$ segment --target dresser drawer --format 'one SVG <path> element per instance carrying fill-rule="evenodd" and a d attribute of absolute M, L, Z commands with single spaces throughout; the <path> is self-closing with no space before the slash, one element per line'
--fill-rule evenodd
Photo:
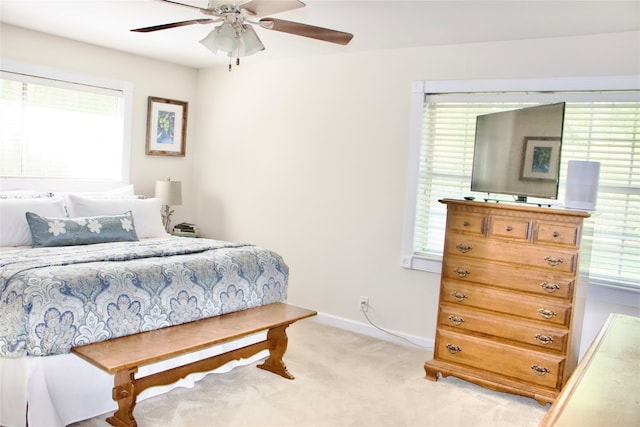
<path fill-rule="evenodd" d="M 534 346 L 542 350 L 552 350 L 561 352 L 565 351 L 568 337 L 568 330 L 563 328 L 544 327 L 536 323 L 518 322 L 511 318 L 507 319 L 498 315 L 494 315 L 466 308 L 443 304 L 440 308 L 438 321 L 440 326 L 458 330 L 484 334 Z"/>
<path fill-rule="evenodd" d="M 561 382 L 565 361 L 564 357 L 521 348 L 500 343 L 489 340 L 438 329 L 436 338 L 435 359 L 475 368 L 513 378 L 533 384 L 558 390 L 561 388 Z"/>
<path fill-rule="evenodd" d="M 542 296 L 551 296 L 568 300 L 572 299 L 575 281 L 573 274 L 555 274 L 526 270 L 505 264 L 491 263 L 462 256 L 450 256 L 443 258 L 442 278 L 448 278 L 466 282 L 472 282 L 486 284 L 514 290 L 528 292 Z"/>
<path fill-rule="evenodd" d="M 532 221 L 525 218 L 523 218 L 500 216 L 495 215 L 491 217 L 489 229 L 487 235 L 494 237 L 506 238 L 514 240 L 527 241 L 530 239 L 532 225 Z"/>
<path fill-rule="evenodd" d="M 485 216 L 481 214 L 462 212 L 456 212 L 448 215 L 447 220 L 447 229 L 464 234 L 468 234 L 483 235 L 484 233 Z"/>
<path fill-rule="evenodd" d="M 446 302 L 455 305 L 467 306 L 489 311 L 513 315 L 554 325 L 569 326 L 571 312 L 571 305 L 556 299 L 531 297 L 524 299 L 521 295 L 504 291 L 469 284 L 465 284 L 455 281 L 444 279 L 440 297 L 441 302 Z"/>
<path fill-rule="evenodd" d="M 449 233 L 445 239 L 445 257 L 451 255 L 462 255 L 468 257 L 484 259 L 488 261 L 499 261 L 524 265 L 527 268 L 543 269 L 552 272 L 575 273 L 577 265 L 578 251 L 546 246 L 502 241 L 495 239 L 460 235 L 456 233 Z"/>
<path fill-rule="evenodd" d="M 542 222 L 538 222 L 535 227 L 536 229 L 534 239 L 535 242 L 556 244 L 574 247 L 578 247 L 581 231 L 581 227 L 574 224 L 566 224 Z"/>

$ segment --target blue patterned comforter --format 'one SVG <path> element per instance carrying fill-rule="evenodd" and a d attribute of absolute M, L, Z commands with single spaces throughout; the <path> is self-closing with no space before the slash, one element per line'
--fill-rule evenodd
<path fill-rule="evenodd" d="M 36 248 L 0 255 L 0 357 L 42 356 L 69 353 L 70 347 L 178 324 L 285 300 L 287 291 L 288 267 L 277 253 L 254 246 L 203 239 L 171 237 L 166 239 L 50 248 Z"/>

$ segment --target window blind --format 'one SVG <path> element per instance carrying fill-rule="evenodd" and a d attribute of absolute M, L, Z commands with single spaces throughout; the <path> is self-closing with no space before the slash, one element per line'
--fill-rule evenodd
<path fill-rule="evenodd" d="M 640 180 L 640 102 L 624 100 L 635 97 L 640 100 L 638 93 L 566 93 L 556 92 L 548 94 L 490 94 L 443 96 L 426 95 L 423 111 L 414 232 L 414 255 L 428 259 L 440 259 L 442 255 L 446 215 L 446 207 L 437 201 L 443 198 L 461 198 L 470 194 L 481 200 L 487 194 L 470 192 L 476 115 L 484 114 L 570 99 L 566 104 L 558 200 L 563 201 L 568 160 L 588 160 L 601 162 L 597 210 L 589 221 L 594 226 L 590 270 L 593 281 L 616 286 L 640 287 Z M 530 198 L 533 203 L 546 200 Z M 607 101 L 586 101 L 601 98 Z M 617 98 L 623 101 L 611 101 Z"/>
<path fill-rule="evenodd" d="M 61 178 L 118 180 L 122 178 L 124 139 L 124 91 L 85 84 L 3 71 L 0 77 L 0 113 L 2 120 L 0 131 L 0 175 L 6 177 Z"/>

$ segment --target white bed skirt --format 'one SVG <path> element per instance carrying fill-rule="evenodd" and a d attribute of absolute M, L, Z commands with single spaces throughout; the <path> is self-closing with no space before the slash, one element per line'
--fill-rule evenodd
<path fill-rule="evenodd" d="M 112 400 L 113 376 L 108 374 L 73 354 L 43 357 L 28 357 L 16 359 L 0 358 L 0 427 L 62 427 L 72 423 L 115 411 L 117 407 L 116 402 Z M 137 378 L 235 349 L 266 339 L 266 331 L 228 343 L 223 344 L 139 368 Z M 228 372 L 236 366 L 250 364 L 268 356 L 268 351 L 264 350 L 250 358 L 231 362 L 211 372 L 192 374 L 174 384 L 149 388 L 138 396 L 138 401 L 165 393 L 177 387 L 193 387 L 196 382 L 212 372 L 219 373 Z"/>

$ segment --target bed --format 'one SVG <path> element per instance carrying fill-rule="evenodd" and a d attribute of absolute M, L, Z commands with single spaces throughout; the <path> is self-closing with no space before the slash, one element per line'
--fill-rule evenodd
<path fill-rule="evenodd" d="M 133 195 L 98 196 L 74 195 L 48 197 L 0 198 L 0 388 L 0 426 L 62 426 L 111 411 L 117 404 L 104 398 L 111 395 L 114 378 L 68 352 L 72 347 L 165 327 L 286 300 L 288 267 L 277 253 L 254 245 L 170 236 L 164 232 L 160 214 L 160 200 L 142 199 Z M 258 335 L 146 367 L 141 376 L 221 352 L 261 339 Z M 207 374 L 193 374 L 173 385 L 146 390 L 138 400 L 165 392 L 177 386 L 189 386 Z M 260 353 L 251 359 L 237 363 L 250 363 L 266 355 Z M 225 372 L 235 365 L 231 364 L 218 369 Z"/>

